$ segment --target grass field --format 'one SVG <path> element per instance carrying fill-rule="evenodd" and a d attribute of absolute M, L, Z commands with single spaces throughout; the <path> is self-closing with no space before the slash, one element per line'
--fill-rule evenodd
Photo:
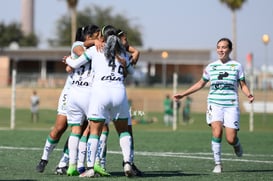
<path fill-rule="evenodd" d="M 179 124 L 177 131 L 172 131 L 171 127 L 164 126 L 161 113 L 150 113 L 139 118 L 150 120 L 156 117 L 158 122 L 148 124 L 138 124 L 134 126 L 135 148 L 135 163 L 146 175 L 141 178 L 131 178 L 138 180 L 209 180 L 247 180 L 272 180 L 273 176 L 273 138 L 272 140 L 273 127 L 272 114 L 268 114 L 265 121 L 262 114 L 255 114 L 254 118 L 255 122 L 254 132 L 248 132 L 248 114 L 242 115 L 239 136 L 244 149 L 244 156 L 238 159 L 234 154 L 232 148 L 223 140 L 222 148 L 224 172 L 221 174 L 213 174 L 211 171 L 214 167 L 210 145 L 210 141 L 211 133 L 209 128 L 205 123 L 204 114 L 193 114 L 192 116 L 194 123 L 185 125 Z M 29 110 L 18 110 L 16 113 L 16 130 L 9 130 L 9 109 L 0 108 L 0 117 L 0 137 L 2 138 L 0 142 L 0 180 L 87 180 L 84 178 L 61 176 L 54 175 L 54 170 L 59 160 L 64 142 L 70 131 L 66 132 L 57 148 L 52 154 L 48 164 L 44 173 L 36 173 L 35 168 L 41 156 L 44 142 L 54 122 L 56 111 L 48 110 L 41 110 L 40 115 L 40 122 L 31 124 L 30 119 Z M 130 180 L 123 176 L 122 168 L 121 164 L 122 160 L 117 136 L 112 125 L 108 143 L 107 170 L 113 175 L 109 178 L 96 178 L 96 180 Z"/>

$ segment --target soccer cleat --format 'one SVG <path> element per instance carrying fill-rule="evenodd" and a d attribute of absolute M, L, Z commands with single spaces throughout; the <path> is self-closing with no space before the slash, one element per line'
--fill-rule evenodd
<path fill-rule="evenodd" d="M 221 173 L 223 170 L 222 165 L 220 164 L 216 164 L 212 172 L 215 173 Z"/>
<path fill-rule="evenodd" d="M 234 151 L 237 157 L 242 157 L 243 155 L 243 150 L 241 144 L 240 144 L 237 146 L 232 147 L 234 148 Z"/>
<path fill-rule="evenodd" d="M 128 162 L 125 162 L 124 165 L 124 170 L 125 176 L 130 177 L 135 176 L 133 171 L 132 168 L 132 164 Z"/>
<path fill-rule="evenodd" d="M 79 177 L 95 177 L 95 172 L 93 168 L 89 168 L 91 169 L 87 169 L 86 171 L 79 175 Z"/>
<path fill-rule="evenodd" d="M 97 173 L 101 176 L 110 176 L 110 173 L 106 172 L 105 168 L 101 167 L 100 164 L 96 163 L 95 163 L 94 167 L 94 171 Z"/>
<path fill-rule="evenodd" d="M 75 165 L 71 165 L 68 167 L 67 174 L 69 176 L 78 176 L 79 174 L 79 172 L 77 170 Z"/>
<path fill-rule="evenodd" d="M 86 171 L 85 167 L 81 167 L 77 168 L 77 170 L 79 173 L 80 174 L 81 174 Z"/>
<path fill-rule="evenodd" d="M 68 167 L 66 166 L 64 167 L 56 167 L 55 172 L 53 172 L 57 175 L 66 175 L 67 173 L 67 171 Z"/>
<path fill-rule="evenodd" d="M 137 168 L 133 162 L 132 167 L 132 169 L 134 173 L 135 176 L 141 177 L 145 174 Z"/>
<path fill-rule="evenodd" d="M 42 158 L 36 167 L 36 171 L 41 173 L 45 171 L 44 170 L 48 162 L 47 160 L 44 160 Z"/>

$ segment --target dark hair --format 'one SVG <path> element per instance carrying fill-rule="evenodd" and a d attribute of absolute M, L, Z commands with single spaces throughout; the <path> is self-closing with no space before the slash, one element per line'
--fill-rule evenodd
<path fill-rule="evenodd" d="M 232 49 L 232 45 L 233 47 L 231 40 L 227 38 L 221 38 L 219 41 L 218 39 L 217 46 L 219 42 L 224 41 L 228 42 L 228 47 L 231 51 Z"/>
<path fill-rule="evenodd" d="M 118 29 L 117 31 L 117 35 L 119 38 L 126 37 L 126 32 L 122 31 L 124 30 Z M 125 46 L 126 51 L 129 51 L 129 43 L 127 39 L 126 40 L 125 45 L 123 41 L 124 48 Z"/>
<path fill-rule="evenodd" d="M 111 25 L 105 25 L 101 30 L 101 34 L 106 42 L 106 39 L 107 41 L 108 36 L 113 35 L 117 35 L 117 31 L 115 27 Z"/>
<path fill-rule="evenodd" d="M 91 36 L 95 33 L 100 31 L 99 27 L 96 25 L 91 25 L 93 24 L 89 25 L 88 25 L 84 27 L 84 29 L 83 34 L 85 38 L 86 35 L 90 35 Z"/>
<path fill-rule="evenodd" d="M 76 32 L 75 41 L 84 41 L 85 38 L 84 37 L 83 30 L 84 32 L 84 27 L 79 27 Z"/>
<path fill-rule="evenodd" d="M 118 37 L 120 37 L 126 34 L 125 32 L 120 29 L 118 29 L 117 32 L 116 32 Z"/>
<path fill-rule="evenodd" d="M 104 54 L 106 58 L 110 61 L 116 60 L 115 59 L 116 54 L 126 54 L 126 52 L 125 48 L 122 43 L 120 39 L 117 35 L 117 30 L 111 25 L 105 25 L 101 30 L 101 34 L 103 37 L 106 44 L 105 43 L 104 50 Z"/>

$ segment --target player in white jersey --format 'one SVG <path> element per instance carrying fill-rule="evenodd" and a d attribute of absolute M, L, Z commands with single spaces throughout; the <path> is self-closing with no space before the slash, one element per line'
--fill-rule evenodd
<path fill-rule="evenodd" d="M 69 137 L 68 145 L 69 153 L 69 166 L 67 171 L 67 175 L 71 176 L 80 174 L 78 172 L 85 172 L 84 162 L 84 158 L 86 151 L 86 147 L 82 147 L 83 149 L 78 153 L 78 147 L 81 142 L 79 141 L 87 141 L 87 135 L 82 135 L 83 128 L 81 127 L 86 120 L 86 115 L 89 103 L 89 100 L 87 99 L 90 95 L 91 86 L 93 77 L 91 66 L 91 62 L 87 62 L 78 68 L 74 69 L 73 80 L 69 93 L 69 96 L 67 104 L 67 121 L 69 126 L 71 126 L 71 133 Z M 97 39 L 100 30 L 97 26 L 93 25 L 89 25 L 84 28 L 84 32 L 85 40 L 89 38 L 93 39 Z M 71 55 L 74 59 L 78 57 L 73 50 L 77 47 L 83 47 L 83 41 L 77 43 L 77 41 L 73 43 L 71 51 Z M 82 162 L 77 163 L 79 155 L 83 155 Z M 82 49 L 82 53 L 83 51 L 86 49 Z M 88 130 L 87 134 L 90 132 Z M 85 144 L 87 143 L 83 142 Z"/>
<path fill-rule="evenodd" d="M 227 38 L 221 38 L 217 43 L 217 52 L 219 59 L 216 61 L 209 64 L 204 70 L 202 78 L 196 83 L 188 89 L 182 93 L 174 95 L 174 99 L 177 100 L 181 99 L 201 89 L 210 81 L 210 89 L 207 100 L 207 123 L 211 126 L 212 134 L 211 145 L 214 157 L 215 166 L 213 170 L 214 173 L 221 173 L 223 169 L 221 159 L 221 145 L 223 130 L 225 127 L 226 139 L 229 144 L 233 146 L 235 154 L 239 157 L 241 157 L 243 153 L 242 147 L 240 143 L 237 134 L 238 129 L 239 131 L 240 116 L 238 92 L 238 86 L 240 86 L 241 90 L 248 98 L 250 103 L 254 102 L 254 98 L 249 89 L 245 81 L 245 76 L 242 65 L 238 62 L 230 58 L 230 54 L 232 50 L 232 42 Z"/>
<path fill-rule="evenodd" d="M 67 66 L 66 70 L 69 74 L 67 77 L 64 87 L 61 93 L 59 98 L 58 105 L 57 114 L 55 124 L 53 128 L 48 136 L 44 147 L 43 154 L 40 161 L 36 167 L 37 172 L 43 172 L 48 162 L 49 157 L 52 152 L 57 145 L 62 135 L 65 131 L 67 128 L 67 113 L 66 115 L 67 105 L 68 93 L 73 80 L 72 77 L 73 75 L 71 67 Z M 67 142 L 64 147 L 64 152 L 62 157 L 56 169 L 55 173 L 58 174 L 66 174 L 66 169 L 67 171 L 69 157 L 68 154 L 68 147 Z M 76 34 L 75 41 L 79 42 L 83 42 L 84 40 L 83 33 L 83 29 L 82 27 L 78 29 Z M 100 46 L 100 42 L 99 44 L 98 41 L 91 40 L 89 39 L 85 42 L 87 47 L 96 44 L 96 46 Z M 80 56 L 84 51 L 84 47 L 78 46 L 74 49 L 74 50 L 77 55 Z"/>
<path fill-rule="evenodd" d="M 48 162 L 49 157 L 52 152 L 57 145 L 62 135 L 65 131 L 67 128 L 67 117 L 66 113 L 68 94 L 71 85 L 73 80 L 72 77 L 72 72 L 71 68 L 67 65 L 66 69 L 69 74 L 67 77 L 64 87 L 60 95 L 58 103 L 57 115 L 56 119 L 55 124 L 46 141 L 44 148 L 43 154 L 41 160 L 35 169 L 39 172 L 43 172 Z M 56 174 L 63 174 L 63 172 L 66 172 L 67 167 L 67 163 L 69 159 L 68 154 L 67 143 L 64 148 L 64 153 L 62 158 L 57 168 L 56 169 Z M 82 28 L 78 28 L 75 40 L 78 41 L 84 41 L 84 40 L 81 33 L 82 33 Z M 78 56 L 82 54 L 82 52 L 78 52 Z M 77 51 L 79 50 L 74 50 Z"/>
<path fill-rule="evenodd" d="M 103 52 L 96 51 L 96 48 L 91 47 L 80 57 L 75 62 L 72 58 L 67 58 L 66 62 L 73 68 L 79 67 L 87 61 L 92 61 L 92 69 L 94 72 L 94 77 L 92 87 L 92 93 L 90 97 L 90 104 L 87 116 L 90 124 L 90 134 L 87 147 L 87 171 L 80 175 L 80 177 L 94 177 L 94 171 L 95 157 L 98 145 L 98 141 L 105 121 L 110 117 L 113 121 L 120 138 L 120 144 L 123 155 L 123 159 L 125 163 L 124 170 L 126 176 L 133 176 L 131 164 L 132 162 L 130 157 L 131 147 L 131 136 L 128 129 L 129 108 L 124 81 L 125 76 L 133 70 L 129 61 L 129 57 L 126 57 L 126 51 L 119 38 L 117 37 L 115 28 L 109 25 L 102 28 L 101 34 L 106 43 Z"/>
<path fill-rule="evenodd" d="M 105 172 L 106 160 L 107 144 L 106 144 L 109 132 L 108 124 L 106 124 L 103 128 L 101 136 L 100 135 L 98 150 L 97 152 L 95 165 L 94 167 L 95 171 L 104 170 Z M 130 63 L 135 66 L 139 58 L 140 52 L 134 47 L 130 45 L 127 39 L 127 36 L 125 32 L 119 29 L 116 31 L 117 35 L 120 39 L 126 50 L 129 54 L 128 55 L 130 58 Z M 128 121 L 128 126 L 129 132 L 132 138 L 132 150 L 131 154 L 132 162 L 132 168 L 136 176 L 143 176 L 143 172 L 137 168 L 135 164 L 134 163 L 134 142 L 132 125 L 131 114 Z M 121 164 L 124 165 L 124 162 Z"/>

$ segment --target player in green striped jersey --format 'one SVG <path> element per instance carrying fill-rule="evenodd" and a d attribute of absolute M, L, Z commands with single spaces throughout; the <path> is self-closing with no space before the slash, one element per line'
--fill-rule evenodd
<path fill-rule="evenodd" d="M 214 157 L 215 166 L 213 170 L 214 173 L 221 173 L 223 169 L 221 159 L 221 144 L 223 132 L 223 128 L 225 129 L 226 139 L 229 144 L 233 146 L 235 154 L 239 157 L 241 157 L 243 153 L 242 147 L 239 141 L 237 134 L 240 124 L 240 116 L 238 92 L 238 86 L 240 86 L 241 90 L 248 98 L 250 103 L 254 102 L 254 97 L 251 93 L 246 83 L 244 71 L 242 65 L 238 62 L 230 58 L 230 54 L 232 50 L 232 42 L 227 38 L 222 38 L 217 43 L 217 48 L 218 60 L 211 63 L 205 68 L 201 79 L 187 90 L 182 93 L 173 96 L 176 101 L 185 97 L 201 89 L 210 81 L 210 88 L 207 100 L 207 124 L 212 128 L 212 134 L 211 145 Z"/>

